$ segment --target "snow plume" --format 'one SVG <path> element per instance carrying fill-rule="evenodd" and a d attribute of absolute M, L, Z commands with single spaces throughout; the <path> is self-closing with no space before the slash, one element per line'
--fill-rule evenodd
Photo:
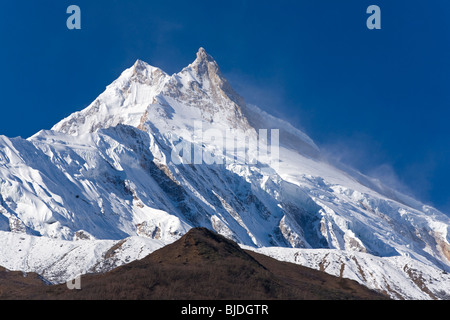
<path fill-rule="evenodd" d="M 434 166 L 432 161 L 424 161 L 419 163 L 411 164 L 407 169 L 400 173 L 396 168 L 395 161 L 387 156 L 383 148 L 382 143 L 364 134 L 360 133 L 345 138 L 341 138 L 321 145 L 322 159 L 329 163 L 351 173 L 362 173 L 371 180 L 371 183 L 384 189 L 387 188 L 424 202 L 428 202 L 430 187 L 429 181 L 431 172 Z"/>
<path fill-rule="evenodd" d="M 437 298 L 446 296 L 450 291 L 445 280 L 450 269 L 450 221 L 447 215 L 338 162 L 339 158 L 351 165 L 360 163 L 371 169 L 380 158 L 367 151 L 368 141 L 320 149 L 309 136 L 289 123 L 245 102 L 222 75 L 218 64 L 201 48 L 194 62 L 175 75 L 170 75 L 139 60 L 107 88 L 91 105 L 56 124 L 52 130 L 39 132 L 28 139 L 0 137 L 0 244 L 0 264 L 10 269 L 39 272 L 57 282 L 87 271 L 100 271 L 141 257 L 141 248 L 151 245 L 155 248 L 174 242 L 193 227 L 205 227 L 241 244 L 255 248 L 272 247 L 301 249 L 317 258 L 315 266 L 324 271 L 331 262 L 339 263 L 332 268 L 345 277 L 351 266 L 352 274 L 368 285 L 370 281 L 387 281 L 384 289 L 391 288 L 402 297 L 421 296 L 414 294 L 424 282 Z M 394 282 L 385 276 L 390 264 L 401 279 L 412 278 L 419 287 L 404 287 L 405 281 Z M 378 173 L 396 184 L 397 180 L 389 166 Z M 379 261 L 380 270 L 375 278 L 367 276 L 374 264 L 370 261 Z M 353 260 L 353 253 L 362 254 L 364 258 Z M 296 250 L 291 257 L 303 262 Z M 336 258 L 328 260 L 327 253 Z"/>
<path fill-rule="evenodd" d="M 275 170 L 278 168 L 279 160 L 279 129 L 259 129 L 256 139 L 254 135 L 250 135 L 241 130 L 235 130 L 229 129 L 223 130 L 213 127 L 204 130 L 204 123 L 201 121 L 194 121 L 192 138 L 192 142 L 182 139 L 174 145 L 171 154 L 171 160 L 175 165 L 184 164 L 205 164 L 209 165 L 216 164 L 225 164 L 256 165 L 259 163 L 266 163 Z"/>

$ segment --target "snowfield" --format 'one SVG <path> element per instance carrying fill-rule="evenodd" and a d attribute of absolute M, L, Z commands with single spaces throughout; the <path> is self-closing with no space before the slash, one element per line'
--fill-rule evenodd
<path fill-rule="evenodd" d="M 194 62 L 178 73 L 170 75 L 140 60 L 123 72 L 91 105 L 56 124 L 51 130 L 41 131 L 27 139 L 0 137 L 0 265 L 8 269 L 39 273 L 51 282 L 63 282 L 83 273 L 105 271 L 125 263 L 138 259 L 179 238 L 193 227 L 207 227 L 237 242 L 244 247 L 274 257 L 352 279 L 388 294 L 395 299 L 448 299 L 450 295 L 450 220 L 448 216 L 348 167 L 331 165 L 322 156 L 320 150 L 305 133 L 251 105 L 247 105 L 222 75 L 216 62 L 201 48 Z M 277 151 L 271 148 L 268 157 L 258 157 L 258 144 L 262 138 L 259 129 L 279 130 L 279 161 L 275 165 L 269 155 Z M 212 162 L 192 162 L 199 156 Z M 194 124 L 201 122 L 201 130 Z"/>
<path fill-rule="evenodd" d="M 379 257 L 369 254 L 360 252 L 331 249 L 301 249 L 269 247 L 260 248 L 241 246 L 245 249 L 269 256 L 278 260 L 289 262 L 325 272 L 335 276 L 354 280 L 372 289 L 385 293 L 393 299 L 413 299 L 417 300 L 450 299 L 448 288 L 450 288 L 450 274 L 431 265 L 423 263 L 406 256 Z"/>
<path fill-rule="evenodd" d="M 142 258 L 165 245 L 162 241 L 141 237 L 131 237 L 116 241 L 112 240 L 99 240 L 69 241 L 54 239 L 46 237 L 40 237 L 23 234 L 19 236 L 15 233 L 7 232 L 0 232 L 0 265 L 9 270 L 38 273 L 51 283 L 62 283 L 74 279 L 80 275 L 96 272 L 104 272 L 119 266 Z"/>

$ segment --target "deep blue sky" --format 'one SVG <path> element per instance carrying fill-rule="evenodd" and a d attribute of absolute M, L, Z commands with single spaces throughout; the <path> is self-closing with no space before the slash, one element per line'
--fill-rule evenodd
<path fill-rule="evenodd" d="M 87 106 L 126 68 L 139 58 L 170 73 L 176 72 L 194 60 L 196 52 L 201 45 L 215 58 L 232 84 L 246 99 L 304 129 L 317 143 L 334 156 L 366 173 L 382 178 L 389 183 L 404 188 L 422 200 L 450 213 L 450 34 L 450 2 L 446 0 L 414 1 L 387 0 L 227 1 L 124 1 L 68 1 L 7 1 L 0 8 L 0 96 L 0 135 L 28 137 L 41 129 L 47 129 L 66 116 Z M 382 30 L 366 29 L 366 8 L 372 4 L 380 5 L 382 13 Z M 66 8 L 73 3 L 81 7 L 82 30 L 67 30 L 66 25 Z"/>

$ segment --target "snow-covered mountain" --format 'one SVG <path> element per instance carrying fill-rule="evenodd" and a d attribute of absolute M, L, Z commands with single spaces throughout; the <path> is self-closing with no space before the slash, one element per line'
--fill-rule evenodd
<path fill-rule="evenodd" d="M 194 62 L 176 74 L 171 75 L 140 60 L 124 72 L 87 108 L 71 115 L 47 131 L 40 131 L 28 139 L 0 137 L 0 264 L 8 269 L 37 272 L 55 282 L 62 282 L 80 273 L 109 269 L 145 255 L 177 239 L 193 227 L 207 227 L 245 246 L 287 260 L 352 278 L 368 286 L 388 293 L 394 298 L 448 298 L 450 294 L 450 220 L 448 216 L 351 169 L 337 168 L 323 159 L 320 150 L 308 136 L 288 123 L 246 103 L 225 79 L 213 58 L 201 47 Z M 325 268 L 323 262 L 332 259 L 339 267 Z"/>

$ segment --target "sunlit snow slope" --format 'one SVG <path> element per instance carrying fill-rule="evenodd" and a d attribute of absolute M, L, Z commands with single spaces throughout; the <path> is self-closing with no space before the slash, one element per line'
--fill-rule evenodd
<path fill-rule="evenodd" d="M 0 137 L 0 265 L 10 269 L 39 272 L 53 282 L 62 282 L 80 273 L 109 269 L 135 259 L 177 239 L 193 227 L 207 227 L 239 243 L 288 260 L 297 252 L 299 257 L 295 262 L 336 274 L 339 267 L 326 269 L 321 261 L 348 261 L 340 274 L 387 293 L 394 298 L 443 299 L 450 297 L 450 242 L 448 216 L 353 170 L 336 168 L 322 159 L 320 150 L 305 133 L 245 102 L 233 89 L 221 73 L 216 62 L 201 47 L 195 61 L 178 73 L 170 75 L 140 60 L 126 70 L 87 108 L 71 115 L 47 131 L 41 131 L 28 139 Z M 257 146 L 262 140 L 275 141 L 274 132 L 279 133 L 279 162 L 273 162 L 270 156 L 258 156 Z M 110 263 L 111 253 L 118 250 L 121 256 Z M 260 129 L 268 129 L 266 138 Z"/>

